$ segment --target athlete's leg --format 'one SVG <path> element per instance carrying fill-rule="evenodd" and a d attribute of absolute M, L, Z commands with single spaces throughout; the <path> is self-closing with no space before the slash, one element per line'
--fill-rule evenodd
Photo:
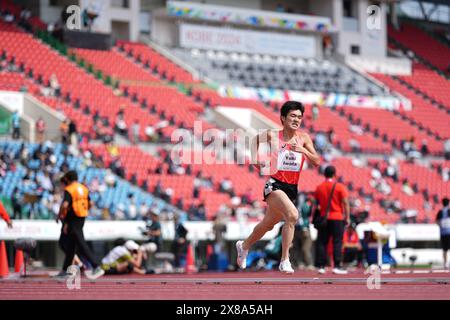
<path fill-rule="evenodd" d="M 268 207 L 266 211 L 265 215 L 262 221 L 257 224 L 252 232 L 248 238 L 243 242 L 242 247 L 245 250 L 249 250 L 250 247 L 264 236 L 268 231 L 272 230 L 275 225 L 283 219 L 283 215 L 279 211 L 273 210 L 268 201 Z"/>
<path fill-rule="evenodd" d="M 268 196 L 266 201 L 271 208 L 275 212 L 282 215 L 284 222 L 282 233 L 282 252 L 281 261 L 289 260 L 289 250 L 292 243 L 295 230 L 295 225 L 298 219 L 298 211 L 292 202 L 286 194 L 286 193 L 280 190 L 275 190 Z"/>
<path fill-rule="evenodd" d="M 77 221 L 79 220 L 75 221 L 74 220 L 72 233 L 74 237 L 76 244 L 78 250 L 79 248 L 79 251 L 80 255 L 81 255 L 87 259 L 94 269 L 98 267 L 100 264 L 96 257 L 94 255 L 89 247 L 86 242 L 84 237 L 83 228 L 84 222 L 82 221 Z"/>

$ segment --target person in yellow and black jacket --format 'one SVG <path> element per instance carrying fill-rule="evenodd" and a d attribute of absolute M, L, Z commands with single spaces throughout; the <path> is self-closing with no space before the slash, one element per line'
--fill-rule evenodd
<path fill-rule="evenodd" d="M 88 260 L 94 269 L 86 272 L 86 276 L 92 279 L 96 279 L 104 274 L 103 270 L 100 266 L 100 262 L 96 259 L 85 240 L 83 230 L 85 220 L 88 215 L 91 204 L 88 187 L 78 182 L 78 174 L 74 171 L 70 171 L 65 174 L 63 179 L 66 185 L 64 193 L 64 198 L 60 208 L 59 214 L 56 220 L 58 223 L 59 219 L 63 222 L 62 233 L 64 233 L 65 243 L 65 258 L 62 271 L 60 275 L 64 276 L 68 267 L 71 265 L 76 251 Z"/>

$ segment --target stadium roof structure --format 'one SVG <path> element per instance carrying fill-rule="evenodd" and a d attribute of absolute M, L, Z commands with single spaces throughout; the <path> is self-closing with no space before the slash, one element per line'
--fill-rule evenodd
<path fill-rule="evenodd" d="M 401 11 L 407 15 L 417 19 L 421 19 L 427 21 L 439 22 L 448 24 L 450 21 L 450 4 L 449 0 L 385 0 L 389 3 L 395 2 L 401 5 Z"/>

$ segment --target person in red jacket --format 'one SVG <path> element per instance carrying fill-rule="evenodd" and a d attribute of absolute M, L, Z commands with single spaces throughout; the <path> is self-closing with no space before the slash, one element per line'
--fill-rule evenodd
<path fill-rule="evenodd" d="M 9 216 L 1 201 L 0 202 L 0 216 L 7 224 L 9 228 L 12 228 L 13 226 Z"/>

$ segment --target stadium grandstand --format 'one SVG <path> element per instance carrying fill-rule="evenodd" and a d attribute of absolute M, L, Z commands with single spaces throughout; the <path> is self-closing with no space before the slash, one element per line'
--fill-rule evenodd
<path fill-rule="evenodd" d="M 309 133 L 322 160 L 318 169 L 305 162 L 299 184 L 299 200 L 312 193 L 323 180 L 324 169 L 331 164 L 337 169 L 337 180 L 348 188 L 351 214 L 362 240 L 365 231 L 375 225 L 390 231 L 389 243 L 385 247 L 396 261 L 395 266 L 415 264 L 443 268 L 436 217 L 443 198 L 450 196 L 450 10 L 447 1 L 336 0 L 280 1 L 270 0 L 211 1 L 115 0 L 92 1 L 48 0 L 32 1 L 0 0 L 0 199 L 13 222 L 12 230 L 0 221 L 0 240 L 5 240 L 9 265 L 14 266 L 14 242 L 21 237 L 38 240 L 31 269 L 57 270 L 62 265 L 63 255 L 57 244 L 61 226 L 56 223 L 64 193 L 61 179 L 68 170 L 76 170 L 80 182 L 88 187 L 93 205 L 87 218 L 85 235 L 95 255 L 103 258 L 115 239 L 124 238 L 144 243 L 148 238 L 141 232 L 156 211 L 160 219 L 164 251 L 170 251 L 175 238 L 174 219 L 180 219 L 188 230 L 189 250 L 181 271 L 193 265 L 196 270 L 235 270 L 234 242 L 247 236 L 264 215 L 265 205 L 262 194 L 267 177 L 261 174 L 252 163 L 245 141 L 236 136 L 237 131 L 252 137 L 261 129 L 280 129 L 280 108 L 286 100 L 303 102 L 305 113 L 301 130 Z M 223 247 L 211 246 L 217 241 L 219 219 L 225 226 Z M 265 243 L 275 237 L 278 231 L 274 229 L 263 238 Z M 161 259 L 155 256 L 145 263 L 153 268 Z M 226 265 L 210 260 L 217 255 Z M 0 298 L 8 296 L 0 289 Z"/>

